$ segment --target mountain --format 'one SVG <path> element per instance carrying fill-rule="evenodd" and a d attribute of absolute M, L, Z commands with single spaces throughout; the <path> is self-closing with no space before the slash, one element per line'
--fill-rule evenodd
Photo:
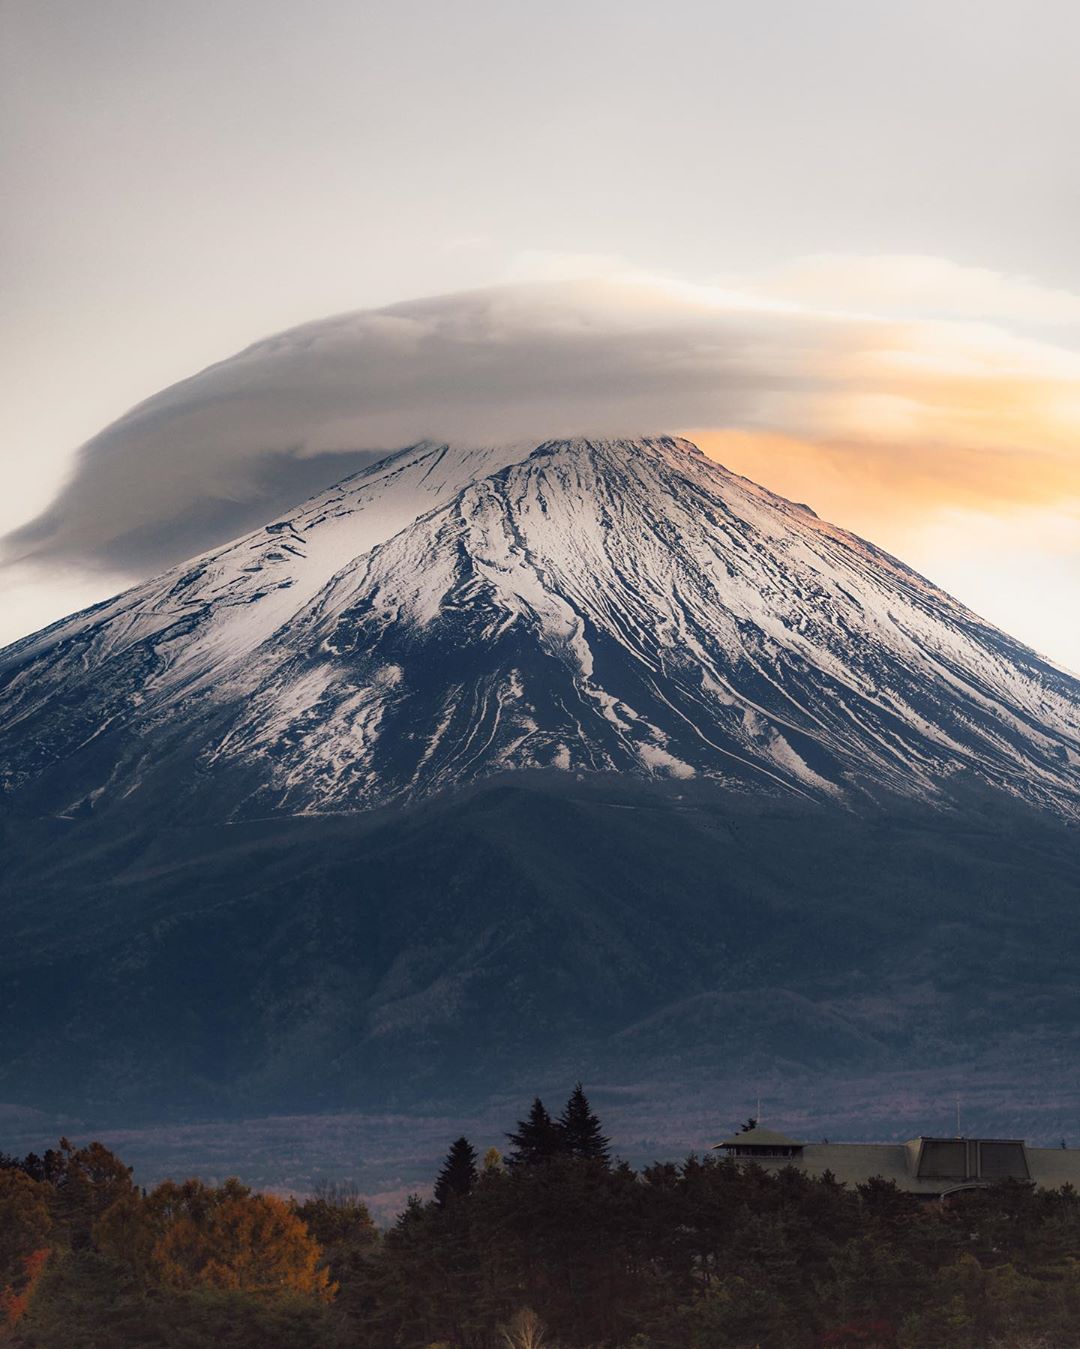
<path fill-rule="evenodd" d="M 0 652 L 0 763 L 7 802 L 20 812 L 61 814 L 116 806 L 201 821 L 360 810 L 421 799 L 509 770 L 549 769 L 694 779 L 819 800 L 855 801 L 885 794 L 945 802 L 957 778 L 972 778 L 1065 816 L 1080 813 L 1080 685 L 882 551 L 720 467 L 683 439 L 575 440 L 507 447 L 413 446 L 357 474 L 268 525 Z"/>
<path fill-rule="evenodd" d="M 415 1114 L 558 1090 L 582 1078 L 635 1105 L 644 1132 L 662 1115 L 668 1139 L 765 1084 L 813 1129 L 801 1092 L 835 1109 L 841 1097 L 905 1109 L 964 1083 L 985 1127 L 1035 1134 L 1023 1113 L 1037 1099 L 1044 1132 L 1064 1130 L 1078 1103 L 1070 1078 L 1080 998 L 1073 955 L 1080 937 L 1080 685 L 878 549 L 709 461 L 685 440 L 657 438 L 467 448 L 425 443 L 392 454 L 267 525 L 0 652 L 0 931 L 0 1101 L 117 1123 L 359 1109 L 400 1135 Z"/>
<path fill-rule="evenodd" d="M 758 1088 L 802 1119 L 811 1101 L 835 1114 L 838 1100 L 892 1104 L 919 1126 L 919 1101 L 980 1100 L 984 1126 L 1035 1132 L 1073 1135 L 1079 1098 L 1074 1080 L 1080 1009 L 1075 953 L 1080 937 L 1080 855 L 1074 827 L 998 793 L 971 793 L 960 810 L 904 801 L 858 810 L 729 790 L 711 782 L 518 771 L 408 807 L 211 825 L 145 821 L 138 813 L 1 821 L 0 1100 L 115 1124 L 362 1109 L 406 1136 L 411 1116 L 502 1100 L 500 1120 L 540 1089 L 546 1097 L 582 1078 L 671 1132 L 731 1113 Z"/>

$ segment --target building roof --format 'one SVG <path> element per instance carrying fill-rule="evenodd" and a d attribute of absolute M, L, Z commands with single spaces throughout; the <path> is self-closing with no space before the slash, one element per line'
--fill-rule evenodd
<path fill-rule="evenodd" d="M 906 1144 L 870 1144 L 848 1143 L 802 1145 L 798 1157 L 789 1162 L 781 1158 L 763 1158 L 762 1165 L 771 1170 L 794 1164 L 804 1174 L 820 1178 L 827 1171 L 838 1181 L 853 1187 L 875 1177 L 894 1182 L 901 1190 L 930 1197 L 952 1190 L 966 1188 L 986 1182 L 917 1175 L 913 1168 L 913 1152 L 923 1140 L 915 1139 Z M 1057 1189 L 1068 1183 L 1080 1189 L 1080 1149 L 1034 1148 L 1023 1146 L 1031 1182 L 1042 1188 Z M 753 1130 L 716 1147 L 734 1145 L 754 1134 L 764 1133 L 768 1140 L 763 1146 L 800 1146 L 771 1131 Z"/>
<path fill-rule="evenodd" d="M 1039 1186 L 1050 1189 L 1058 1189 L 1067 1184 L 1080 1188 L 1080 1150 L 1060 1148 L 1034 1148 L 1028 1147 L 1026 1153 L 1032 1179 Z"/>
<path fill-rule="evenodd" d="M 720 1148 L 739 1146 L 783 1147 L 802 1147 L 802 1144 L 779 1132 L 756 1125 L 753 1129 L 738 1133 L 714 1146 Z"/>
<path fill-rule="evenodd" d="M 876 1176 L 895 1183 L 900 1189 L 915 1193 L 937 1194 L 943 1189 L 941 1180 L 915 1177 L 909 1167 L 908 1149 L 905 1144 L 811 1144 L 803 1150 L 801 1169 L 811 1176 L 819 1176 L 829 1171 L 836 1180 L 854 1187 Z"/>

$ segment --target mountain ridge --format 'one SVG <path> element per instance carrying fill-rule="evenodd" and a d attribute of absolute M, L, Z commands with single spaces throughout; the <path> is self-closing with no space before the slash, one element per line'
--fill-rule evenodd
<path fill-rule="evenodd" d="M 170 755 L 173 780 L 160 791 L 221 817 L 365 809 L 394 799 L 413 799 L 510 768 L 696 776 L 837 800 L 881 791 L 945 799 L 950 777 L 966 772 L 1065 815 L 1080 811 L 1080 683 L 994 628 L 891 555 L 714 463 L 684 438 L 650 437 L 465 448 L 424 441 L 351 476 L 267 525 L 0 651 L 0 760 L 7 799 L 62 814 L 142 793 Z"/>

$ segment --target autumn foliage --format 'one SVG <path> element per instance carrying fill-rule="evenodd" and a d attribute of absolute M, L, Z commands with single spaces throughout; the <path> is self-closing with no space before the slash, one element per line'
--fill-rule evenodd
<path fill-rule="evenodd" d="M 333 1292 L 327 1269 L 320 1266 L 321 1251 L 302 1222 L 285 1202 L 273 1195 L 253 1194 L 233 1179 L 213 1190 L 194 1180 L 178 1185 L 168 1182 L 154 1190 L 145 1201 L 146 1219 L 155 1239 L 150 1254 L 150 1268 L 162 1285 L 184 1291 L 202 1286 L 270 1295 L 286 1292 L 316 1296 L 328 1300 Z"/>
<path fill-rule="evenodd" d="M 1011 1181 L 967 1194 L 953 1203 L 923 1203 L 881 1178 L 851 1187 L 789 1167 L 772 1171 L 710 1157 L 654 1164 L 639 1172 L 615 1159 L 580 1086 L 561 1115 L 550 1115 L 539 1100 L 508 1136 L 508 1157 L 489 1148 L 482 1159 L 466 1137 L 452 1141 L 428 1201 L 414 1195 L 390 1230 L 378 1234 L 358 1192 L 349 1185 L 324 1185 L 301 1203 L 254 1192 L 239 1182 L 166 1181 L 145 1193 L 119 1159 L 98 1143 L 77 1149 L 65 1140 L 41 1157 L 0 1158 L 0 1344 L 5 1349 L 542 1349 L 1060 1349 L 1076 1343 L 1080 1316 L 1080 1194 Z"/>
<path fill-rule="evenodd" d="M 218 1321 L 243 1345 L 318 1344 L 319 1308 L 328 1305 L 336 1291 L 326 1257 L 294 1205 L 272 1195 L 254 1193 L 235 1179 L 213 1187 L 196 1180 L 162 1183 L 146 1194 L 133 1184 L 129 1168 L 99 1143 L 78 1149 L 65 1140 L 42 1157 L 0 1158 L 0 1343 L 66 1349 L 89 1335 L 96 1344 L 170 1345 L 185 1323 L 206 1325 L 206 1335 L 216 1338 Z M 111 1333 L 101 1323 L 102 1315 L 116 1316 Z"/>
<path fill-rule="evenodd" d="M 21 1258 L 19 1276 L 0 1290 L 0 1327 L 15 1327 L 26 1312 L 31 1297 L 40 1278 L 50 1253 L 46 1247 L 31 1252 Z"/>
<path fill-rule="evenodd" d="M 50 1253 L 46 1241 L 53 1226 L 48 1204 L 40 1186 L 22 1171 L 14 1168 L 2 1168 L 0 1172 L 0 1327 L 13 1328 L 22 1318 Z"/>

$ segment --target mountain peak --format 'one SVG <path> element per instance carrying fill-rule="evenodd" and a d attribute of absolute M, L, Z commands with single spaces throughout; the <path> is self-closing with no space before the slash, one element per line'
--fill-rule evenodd
<path fill-rule="evenodd" d="M 143 798 L 218 816 L 353 810 L 425 795 L 506 770 L 547 769 L 709 779 L 820 799 L 884 791 L 943 801 L 956 774 L 973 775 L 1020 797 L 1065 813 L 1080 813 L 1080 686 L 978 618 L 894 558 L 710 461 L 687 439 L 662 437 L 552 440 L 536 446 L 464 446 L 422 442 L 356 474 L 264 527 L 0 653 L 0 753 L 7 793 L 53 811 Z"/>
<path fill-rule="evenodd" d="M 625 455 L 644 452 L 680 452 L 704 458 L 704 454 L 696 444 L 686 438 L 667 435 L 644 435 L 617 437 L 585 436 L 562 438 L 542 442 L 532 452 L 532 457 L 542 457 L 561 452 L 583 451 Z"/>

